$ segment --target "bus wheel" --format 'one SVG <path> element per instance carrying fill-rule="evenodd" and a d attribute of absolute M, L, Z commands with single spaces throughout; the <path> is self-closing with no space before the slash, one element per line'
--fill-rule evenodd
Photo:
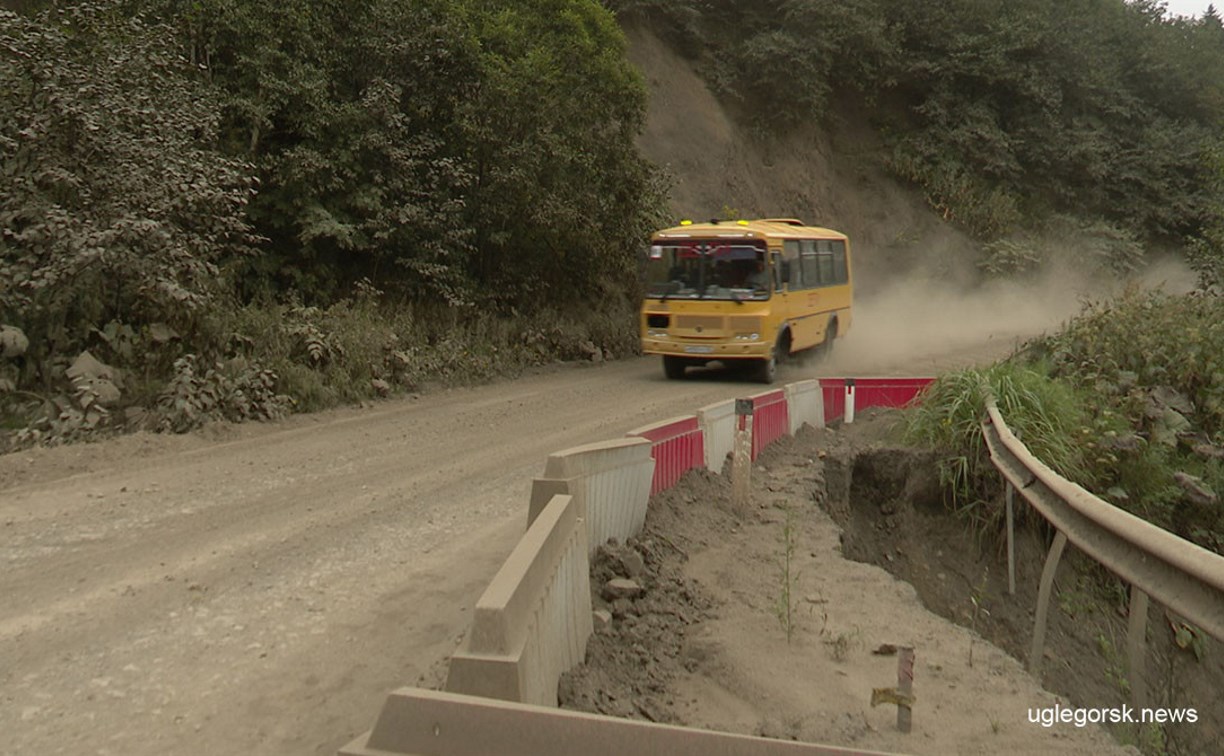
<path fill-rule="evenodd" d="M 677 380 L 685 378 L 686 361 L 683 358 L 665 355 L 662 359 L 665 374 L 668 379 Z"/>

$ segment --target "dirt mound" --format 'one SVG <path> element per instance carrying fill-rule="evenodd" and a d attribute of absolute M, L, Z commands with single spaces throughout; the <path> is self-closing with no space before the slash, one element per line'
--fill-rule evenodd
<path fill-rule="evenodd" d="M 682 573 L 690 549 L 696 544 L 690 531 L 676 526 L 683 520 L 690 519 L 694 506 L 705 506 L 724 499 L 725 481 L 702 470 L 689 473 L 682 485 L 658 495 L 652 502 L 642 533 L 621 546 L 614 540 L 598 548 L 591 570 L 592 601 L 597 614 L 596 631 L 588 643 L 587 662 L 562 676 L 558 690 L 561 708 L 667 723 L 680 721 L 668 686 L 682 670 L 691 670 L 695 662 L 689 654 L 688 633 L 691 626 L 709 618 L 715 601 L 705 589 Z M 728 520 L 728 515 L 706 522 L 709 527 Z"/>
<path fill-rule="evenodd" d="M 1096 728 L 1047 729 L 1028 721 L 1028 710 L 1056 706 L 1056 697 L 1041 690 L 1017 661 L 973 631 L 948 622 L 923 608 L 914 588 L 874 566 L 845 559 L 843 548 L 881 560 L 919 560 L 920 546 L 882 545 L 922 520 L 942 516 L 929 457 L 912 456 L 891 441 L 893 413 L 866 412 L 854 426 L 818 431 L 808 428 L 771 446 L 753 466 L 751 502 L 745 510 L 730 506 L 728 479 L 703 472 L 690 473 L 675 487 L 652 500 L 645 531 L 637 541 L 601 550 L 591 586 L 610 621 L 591 638 L 585 664 L 565 677 L 559 688 L 564 707 L 733 732 L 877 750 L 916 753 L 1124 753 L 1108 735 Z M 894 706 L 872 706 L 873 689 L 896 685 L 897 658 L 874 653 L 887 645 L 916 647 L 914 732 L 907 736 L 896 731 Z M 614 579 L 636 579 L 642 594 L 629 600 L 604 591 Z M 845 533 L 825 513 L 826 508 L 861 522 Z M 874 508 L 858 513 L 864 496 L 870 496 Z"/>

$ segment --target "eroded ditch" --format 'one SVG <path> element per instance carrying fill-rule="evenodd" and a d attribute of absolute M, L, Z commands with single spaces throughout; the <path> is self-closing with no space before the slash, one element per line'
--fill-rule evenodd
<path fill-rule="evenodd" d="M 586 664 L 564 678 L 560 688 L 562 706 L 618 716 L 701 726 L 778 737 L 856 745 L 876 744 L 881 726 L 870 710 L 848 713 L 832 730 L 817 720 L 835 716 L 826 711 L 770 717 L 717 700 L 725 691 L 748 699 L 766 695 L 753 687 L 751 666 L 730 647 L 731 642 L 775 643 L 766 624 L 729 641 L 726 628 L 753 612 L 766 617 L 776 611 L 776 554 L 787 511 L 799 519 L 798 538 L 819 541 L 819 533 L 805 528 L 826 515 L 840 528 L 840 553 L 847 559 L 878 566 L 912 587 L 925 608 L 973 632 L 956 656 L 996 677 L 1018 673 L 990 658 L 992 644 L 1018 660 L 1028 656 L 1038 580 L 1049 536 L 1040 524 L 1022 520 L 1018 528 L 1016 596 L 1008 596 L 1003 538 L 974 532 L 946 509 L 933 453 L 896 446 L 889 429 L 891 413 L 882 413 L 840 430 L 806 431 L 767 450 L 754 472 L 754 506 L 746 513 L 730 506 L 728 479 L 703 472 L 691 472 L 679 485 L 654 498 L 642 536 L 601 550 L 592 573 L 592 592 L 609 621 L 592 637 Z M 1119 707 L 1130 702 L 1125 665 L 1126 591 L 1070 548 L 1056 580 L 1042 681 L 1066 706 Z M 1212 753 L 1222 734 L 1224 673 L 1219 645 L 1204 638 L 1201 658 L 1176 646 L 1164 609 L 1153 605 L 1149 626 L 1149 706 L 1196 708 L 1198 723 L 1114 730 L 1114 737 L 1150 753 Z M 868 656 L 879 632 L 873 622 L 838 626 L 837 610 L 800 587 L 798 605 L 807 636 L 797 646 L 779 645 L 776 654 L 823 655 L 836 676 L 859 675 L 843 655 Z M 989 715 L 984 744 L 1009 733 L 1024 737 L 1024 726 L 1001 715 Z M 729 562 L 735 576 L 758 575 L 748 589 L 709 566 L 708 553 L 722 550 L 713 562 Z M 615 576 L 637 581 L 641 595 L 616 597 L 605 588 Z M 947 662 L 928 667 L 930 677 L 953 676 Z M 779 711 L 804 711 L 804 702 L 772 702 Z"/>

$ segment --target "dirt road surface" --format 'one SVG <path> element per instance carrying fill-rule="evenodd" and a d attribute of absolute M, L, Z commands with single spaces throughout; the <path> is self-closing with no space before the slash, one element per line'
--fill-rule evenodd
<path fill-rule="evenodd" d="M 262 425 L 214 428 L 182 438 L 142 434 L 104 443 L 15 453 L 0 460 L 0 754 L 328 754 L 371 725 L 388 691 L 403 684 L 436 684 L 444 676 L 444 662 L 468 626 L 471 607 L 523 529 L 530 481 L 552 451 L 618 436 L 631 428 L 761 389 L 735 376 L 714 372 L 681 382 L 665 380 L 656 359 L 636 359 L 607 365 L 558 367 L 497 385 L 446 391 Z M 818 375 L 918 375 L 1000 357 L 1013 343 L 996 337 L 896 365 L 880 354 L 844 351 L 819 369 L 784 368 L 785 382 Z"/>

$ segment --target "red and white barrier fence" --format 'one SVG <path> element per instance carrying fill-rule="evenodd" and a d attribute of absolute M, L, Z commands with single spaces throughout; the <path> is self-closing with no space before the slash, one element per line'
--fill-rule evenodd
<path fill-rule="evenodd" d="M 819 427 L 838 420 L 853 422 L 855 412 L 872 407 L 902 407 L 908 405 L 934 379 L 930 378 L 828 378 L 798 382 L 747 397 L 753 408 L 751 459 L 755 460 L 768 445 L 785 435 L 794 435 L 804 423 Z M 734 402 L 723 402 L 703 408 L 696 415 L 673 418 L 629 431 L 625 436 L 644 438 L 651 442 L 651 457 L 656 461 L 650 492 L 654 495 L 674 485 L 686 471 L 703 466 L 717 473 L 733 447 L 735 430 L 744 428 L 744 417 L 734 415 Z"/>
<path fill-rule="evenodd" d="M 640 437 L 651 441 L 651 455 L 655 461 L 655 465 L 650 494 L 653 495 L 675 484 L 686 471 L 705 465 L 705 450 L 704 435 L 697 416 L 687 416 L 663 421 L 628 431 L 626 437 Z"/>
<path fill-rule="evenodd" d="M 841 419 L 852 424 L 856 412 L 872 407 L 904 407 L 911 403 L 920 392 L 935 379 L 932 378 L 825 378 L 819 380 L 823 395 L 824 422 L 830 422 Z"/>
<path fill-rule="evenodd" d="M 787 397 L 784 388 L 752 395 L 748 398 L 752 403 L 753 414 L 751 459 L 756 460 L 762 450 L 770 444 L 790 432 Z M 744 429 L 744 417 L 739 419 L 739 429 Z"/>

